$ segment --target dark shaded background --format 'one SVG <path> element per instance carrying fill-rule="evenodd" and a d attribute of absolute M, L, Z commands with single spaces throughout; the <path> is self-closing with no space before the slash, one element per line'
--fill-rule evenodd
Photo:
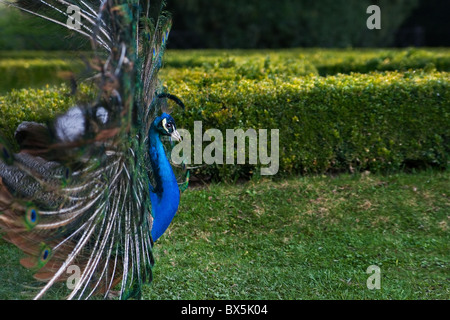
<path fill-rule="evenodd" d="M 174 23 L 169 47 L 176 48 L 275 48 L 302 47 L 393 47 L 416 46 L 450 46 L 450 0 L 444 0 L 280 0 L 276 1 L 272 0 L 168 0 L 168 9 L 173 15 Z M 367 7 L 372 4 L 379 5 L 381 9 L 382 30 L 367 30 L 366 21 L 369 16 L 366 12 Z"/>
<path fill-rule="evenodd" d="M 198 48 L 279 48 L 304 47 L 361 47 L 450 46 L 450 0 L 275 0 L 167 0 L 167 10 L 173 14 L 173 27 L 168 44 L 169 48 L 183 49 Z M 71 36 L 66 30 L 31 16 L 2 8 L 0 12 L 0 50 L 52 50 L 89 48 L 89 42 L 80 38 L 67 41 Z M 370 30 L 365 26 L 369 15 L 365 11 L 370 4 L 380 5 L 381 11 L 381 30 Z"/>
<path fill-rule="evenodd" d="M 426 46 L 431 47 L 446 46 L 450 46 L 450 1 L 446 0 L 421 0 L 417 8 L 413 10 L 410 16 L 402 23 L 401 27 L 397 30 L 394 45 L 399 47 L 410 46 Z"/>

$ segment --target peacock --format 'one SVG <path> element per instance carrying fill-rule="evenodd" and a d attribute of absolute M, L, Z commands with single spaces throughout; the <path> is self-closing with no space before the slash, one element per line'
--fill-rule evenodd
<path fill-rule="evenodd" d="M 66 299 L 108 298 L 113 296 L 122 299 L 140 299 L 142 285 L 152 281 L 152 271 L 155 261 L 152 251 L 154 244 L 167 229 L 179 207 L 181 193 L 187 187 L 189 172 L 183 164 L 171 163 L 170 150 L 181 137 L 171 114 L 175 109 L 184 110 L 184 105 L 180 99 L 165 91 L 157 77 L 160 68 L 171 26 L 170 14 L 164 11 L 164 1 L 142 0 L 22 0 L 18 2 L 8 2 L 9 5 L 66 27 L 70 17 L 68 8 L 75 6 L 80 14 L 79 27 L 72 29 L 91 40 L 93 56 L 87 64 L 96 73 L 92 77 L 97 92 L 95 100 L 88 103 L 78 103 L 48 123 L 22 122 L 15 132 L 16 150 L 6 138 L 0 137 L 0 229 L 5 239 L 21 249 L 26 256 L 20 261 L 23 266 L 32 270 L 35 278 L 42 282 L 35 294 L 34 299 L 43 298 L 55 284 L 67 282 L 74 267 L 79 269 L 79 275 L 71 285 Z"/>

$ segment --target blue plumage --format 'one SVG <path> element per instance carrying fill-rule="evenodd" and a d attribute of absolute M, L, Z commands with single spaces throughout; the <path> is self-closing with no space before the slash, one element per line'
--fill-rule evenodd
<path fill-rule="evenodd" d="M 166 156 L 165 150 L 161 140 L 161 136 L 170 136 L 178 140 L 179 135 L 176 129 L 174 119 L 169 115 L 165 113 L 154 120 L 148 133 L 149 143 L 149 154 L 156 184 L 156 187 L 150 187 L 150 196 L 152 207 L 152 212 L 154 219 L 151 234 L 155 242 L 165 231 L 168 227 L 177 211 L 180 199 L 180 192 L 178 186 L 177 180 L 173 171 L 170 163 Z"/>

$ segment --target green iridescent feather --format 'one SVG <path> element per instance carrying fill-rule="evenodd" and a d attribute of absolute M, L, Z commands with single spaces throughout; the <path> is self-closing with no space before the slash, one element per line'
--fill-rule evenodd
<path fill-rule="evenodd" d="M 15 135 L 22 152 L 13 154 L 4 139 L 0 139 L 0 227 L 5 234 L 5 238 L 23 250 L 26 256 L 21 262 L 26 267 L 35 271 L 35 278 L 46 282 L 34 298 L 42 298 L 54 284 L 68 280 L 67 268 L 74 265 L 80 269 L 80 276 L 76 285 L 68 292 L 68 298 L 89 298 L 97 294 L 107 298 L 116 287 L 120 298 L 140 298 L 142 285 L 151 281 L 153 263 L 151 231 L 154 217 L 150 195 L 156 172 L 148 153 L 149 147 L 148 134 L 153 122 L 160 113 L 165 99 L 157 77 L 171 25 L 170 16 L 164 12 L 162 1 L 121 0 L 86 1 L 68 0 L 24 0 L 15 2 L 1 1 L 17 8 L 66 27 L 68 6 L 77 5 L 81 14 L 81 28 L 76 31 L 92 40 L 93 54 L 89 67 L 98 73 L 93 77 L 98 87 L 98 99 L 88 105 L 78 104 L 49 124 L 21 123 Z M 188 173 L 183 166 L 174 166 L 182 191 L 187 187 Z M 170 160 L 170 146 L 166 152 Z"/>

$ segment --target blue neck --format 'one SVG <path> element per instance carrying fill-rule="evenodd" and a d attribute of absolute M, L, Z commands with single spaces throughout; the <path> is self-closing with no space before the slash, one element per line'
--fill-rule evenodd
<path fill-rule="evenodd" d="M 180 193 L 175 175 L 165 153 L 159 134 L 153 125 L 152 125 L 149 132 L 149 153 L 154 176 L 156 184 L 155 188 L 150 188 L 150 199 L 152 204 L 153 224 L 151 232 L 153 241 L 156 241 L 165 231 L 171 222 L 177 211 L 180 199 Z"/>

